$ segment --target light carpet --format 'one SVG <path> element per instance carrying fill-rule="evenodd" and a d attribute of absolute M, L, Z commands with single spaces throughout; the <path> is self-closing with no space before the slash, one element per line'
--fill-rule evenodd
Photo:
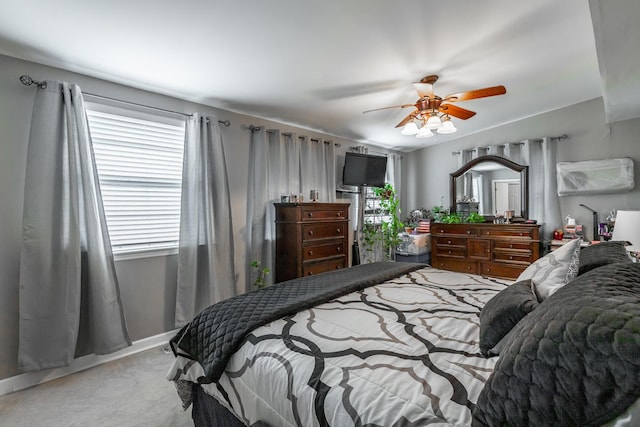
<path fill-rule="evenodd" d="M 174 359 L 173 355 L 160 348 L 155 348 L 36 386 L 0 397 L 0 426 L 56 427 L 117 426 L 192 427 L 191 410 L 183 411 L 173 384 L 165 379 L 165 375 Z"/>

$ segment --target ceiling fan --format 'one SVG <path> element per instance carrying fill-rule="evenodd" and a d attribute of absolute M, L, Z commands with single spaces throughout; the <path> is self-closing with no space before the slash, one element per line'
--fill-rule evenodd
<path fill-rule="evenodd" d="M 405 117 L 396 127 L 404 127 L 401 133 L 405 135 L 415 135 L 419 138 L 434 136 L 433 129 L 442 134 L 451 133 L 457 131 L 450 117 L 455 117 L 466 121 L 477 113 L 453 104 L 457 102 L 505 94 L 507 89 L 502 85 L 450 94 L 443 98 L 434 94 L 434 84 L 438 79 L 438 75 L 429 75 L 413 84 L 420 98 L 413 104 L 405 104 L 364 111 L 364 113 L 394 108 L 407 108 L 412 107 L 416 109 Z M 416 123 L 421 125 L 420 129 Z"/>

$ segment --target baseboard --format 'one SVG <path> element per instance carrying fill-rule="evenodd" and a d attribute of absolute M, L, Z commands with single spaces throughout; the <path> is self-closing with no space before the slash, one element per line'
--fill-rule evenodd
<path fill-rule="evenodd" d="M 87 369 L 153 348 L 162 346 L 167 344 L 170 338 L 174 336 L 177 330 L 174 330 L 133 342 L 131 346 L 117 352 L 106 355 L 89 355 L 81 357 L 72 361 L 68 367 L 51 369 L 42 371 L 24 373 L 15 376 L 0 380 L 0 396 L 30 387 Z"/>

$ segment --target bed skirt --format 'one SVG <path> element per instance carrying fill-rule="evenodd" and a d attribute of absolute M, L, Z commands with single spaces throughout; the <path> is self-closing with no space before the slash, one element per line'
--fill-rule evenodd
<path fill-rule="evenodd" d="M 195 427 L 209 427 L 213 426 L 220 427 L 245 427 L 245 425 L 226 408 L 222 405 L 213 397 L 206 393 L 199 384 L 193 384 L 192 393 L 193 402 L 192 411 L 192 417 Z M 250 427 L 270 427 L 267 423 L 257 422 Z"/>

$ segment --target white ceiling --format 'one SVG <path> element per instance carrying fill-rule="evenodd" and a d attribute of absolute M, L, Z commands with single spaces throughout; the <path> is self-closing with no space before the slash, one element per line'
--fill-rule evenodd
<path fill-rule="evenodd" d="M 411 0 L 243 0 L 138 0 L 67 0 L 59 3 L 48 0 L 0 0 L 0 53 L 200 103 L 392 149 L 409 151 L 434 142 L 401 135 L 394 126 L 412 109 L 392 109 L 363 114 L 365 110 L 414 102 L 419 98 L 411 83 L 430 73 L 441 76 L 434 89 L 440 95 L 503 84 L 507 89 L 506 95 L 461 102 L 460 106 L 478 112 L 469 121 L 455 120 L 459 133 L 436 136 L 441 142 L 601 96 L 607 79 L 601 79 L 589 4 L 586 0 L 532 0 L 524 3 L 511 0 L 456 0 L 445 1 Z M 591 0 L 592 7 L 603 2 L 640 3 L 635 0 Z M 601 20 L 615 24 L 616 20 L 600 10 Z M 602 38 L 598 43 L 605 46 L 610 40 Z"/>

